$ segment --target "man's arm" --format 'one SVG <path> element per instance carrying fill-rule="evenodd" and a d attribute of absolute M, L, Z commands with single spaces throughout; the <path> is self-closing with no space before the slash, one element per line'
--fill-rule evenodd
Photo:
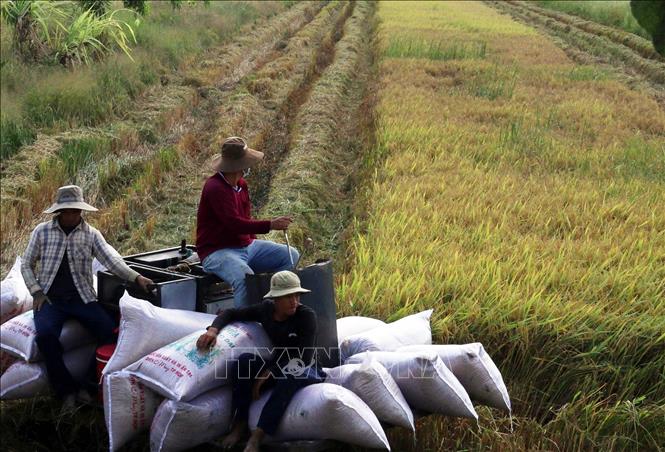
<path fill-rule="evenodd" d="M 262 321 L 263 310 L 265 309 L 264 304 L 258 304 L 243 308 L 233 308 L 224 311 L 215 318 L 212 325 L 207 327 L 205 332 L 199 338 L 196 345 L 199 350 L 206 350 L 214 346 L 216 342 L 217 336 L 221 330 L 223 328 L 230 323 L 236 321 Z"/>
<path fill-rule="evenodd" d="M 40 241 L 40 233 L 38 229 L 34 229 L 32 233 L 29 242 L 22 258 L 21 267 L 21 272 L 26 285 L 30 292 L 34 296 L 38 292 L 42 291 L 43 289 L 37 279 L 35 273 L 35 269 L 37 261 L 40 257 L 41 250 Z"/>
<path fill-rule="evenodd" d="M 262 314 L 264 307 L 262 303 L 260 303 L 244 308 L 233 308 L 225 310 L 217 316 L 210 327 L 215 328 L 218 332 L 227 325 L 235 321 L 254 321 L 259 322 L 262 318 Z"/>
<path fill-rule="evenodd" d="M 121 278 L 139 284 L 147 293 L 149 285 L 154 284 L 151 280 L 142 276 L 137 272 L 130 268 L 124 261 L 118 252 L 110 245 L 106 241 L 99 231 L 94 230 L 93 247 L 93 255 L 110 271 Z"/>

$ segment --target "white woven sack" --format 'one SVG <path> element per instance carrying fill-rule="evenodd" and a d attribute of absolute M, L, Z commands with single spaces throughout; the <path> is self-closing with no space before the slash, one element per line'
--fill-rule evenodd
<path fill-rule="evenodd" d="M 457 378 L 467 391 L 471 399 L 485 405 L 511 411 L 511 404 L 507 389 L 500 372 L 491 358 L 486 352 L 482 344 L 478 343 L 471 343 L 462 345 L 437 345 L 409 346 L 401 348 L 397 351 L 414 352 L 435 352 Z"/>
<path fill-rule="evenodd" d="M 413 414 L 398 385 L 382 364 L 372 359 L 368 359 L 360 364 L 348 364 L 324 370 L 327 375 L 325 382 L 340 385 L 350 390 L 364 401 L 375 414 L 379 420 L 390 424 L 407 428 L 415 431 Z"/>
<path fill-rule="evenodd" d="M 24 281 L 21 271 L 21 258 L 19 255 L 4 280 L 0 281 L 0 324 L 32 308 L 33 299 Z"/>
<path fill-rule="evenodd" d="M 0 377 L 0 399 L 5 400 L 28 398 L 48 393 L 50 389 L 45 363 L 28 363 L 24 361 L 17 361 L 8 368 Z M 79 380 L 85 377 L 94 357 L 95 345 L 91 344 L 68 352 L 63 355 L 64 364 L 75 379 Z"/>
<path fill-rule="evenodd" d="M 156 307 L 147 301 L 134 298 L 126 292 L 119 301 L 121 316 L 119 328 L 119 335 L 116 349 L 103 370 L 104 375 L 123 369 L 156 350 L 194 332 L 211 325 L 216 316 L 211 314 Z"/>
<path fill-rule="evenodd" d="M 150 433 L 150 452 L 166 452 L 186 450 L 213 440 L 224 434 L 229 430 L 232 419 L 232 389 L 229 385 L 209 391 L 193 399 L 189 402 L 179 402 L 167 399 L 162 402 L 158 409 L 151 426 Z"/>
<path fill-rule="evenodd" d="M 336 324 L 338 339 L 338 344 L 340 344 L 349 336 L 367 331 L 380 326 L 385 325 L 385 322 L 373 318 L 358 316 L 350 316 L 337 319 Z"/>
<path fill-rule="evenodd" d="M 22 259 L 19 255 L 14 264 L 3 281 L 0 282 L 0 324 L 22 313 L 32 309 L 33 298 L 25 282 L 21 271 Z M 95 258 L 92 263 L 93 271 L 93 286 L 96 291 L 97 287 L 96 280 L 96 270 L 103 270 L 106 268 Z"/>
<path fill-rule="evenodd" d="M 112 452 L 119 449 L 139 433 L 149 429 L 162 398 L 151 390 L 140 383 L 137 379 L 127 372 L 119 371 L 103 377 L 104 413 L 109 439 L 109 450 Z"/>
<path fill-rule="evenodd" d="M 340 344 L 340 351 L 343 363 L 350 356 L 367 351 L 394 351 L 401 347 L 409 345 L 432 344 L 430 320 L 433 310 L 428 310 L 412 315 L 408 316 L 394 322 L 377 327 L 367 331 L 349 336 Z"/>
<path fill-rule="evenodd" d="M 381 363 L 391 375 L 396 382 L 412 409 L 424 412 L 442 414 L 450 416 L 479 418 L 466 391 L 458 380 L 435 353 L 377 352 L 366 352 L 349 358 L 348 363 L 360 363 L 369 358 L 374 359 Z"/>
<path fill-rule="evenodd" d="M 167 398 L 178 401 L 188 401 L 209 390 L 222 385 L 228 381 L 227 369 L 242 353 L 259 353 L 268 358 L 271 345 L 269 338 L 259 323 L 249 322 L 233 322 L 220 331 L 215 346 L 209 351 L 200 352 L 196 347 L 196 343 L 203 330 L 195 332 L 152 353 L 126 368 L 142 382 Z"/>
<path fill-rule="evenodd" d="M 36 341 L 37 334 L 34 319 L 34 311 L 30 310 L 4 323 L 0 327 L 0 348 L 5 351 L 26 361 L 31 362 L 41 361 L 42 357 L 37 346 Z M 94 341 L 94 337 L 77 321 L 72 319 L 65 322 L 59 339 L 64 351 L 68 351 L 90 343 Z"/>
<path fill-rule="evenodd" d="M 266 437 L 267 442 L 294 440 L 320 440 L 327 439 L 336 440 L 365 447 L 391 450 L 389 444 L 380 422 L 370 408 L 356 395 L 344 387 L 327 383 L 320 383 L 308 386 L 298 391 L 291 400 L 281 420 L 276 435 Z M 250 405 L 249 424 L 252 430 L 256 428 L 262 411 L 272 391 L 266 392 L 260 399 Z"/>

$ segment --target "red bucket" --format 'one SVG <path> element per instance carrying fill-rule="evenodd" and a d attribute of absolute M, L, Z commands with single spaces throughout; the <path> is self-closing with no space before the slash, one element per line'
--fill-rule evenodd
<path fill-rule="evenodd" d="M 102 371 L 110 359 L 114 352 L 117 344 L 107 344 L 101 346 L 97 348 L 96 353 L 96 373 L 97 379 L 99 386 L 99 392 L 98 397 L 100 402 L 103 402 L 102 375 Z"/>

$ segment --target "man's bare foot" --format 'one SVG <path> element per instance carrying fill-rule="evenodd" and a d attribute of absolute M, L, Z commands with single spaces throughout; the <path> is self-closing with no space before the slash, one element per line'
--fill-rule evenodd
<path fill-rule="evenodd" d="M 244 452 L 259 452 L 259 448 L 264 436 L 263 429 L 257 428 L 252 434 L 250 438 L 245 447 Z"/>
<path fill-rule="evenodd" d="M 229 449 L 235 446 L 243 437 L 246 432 L 247 427 L 247 423 L 238 423 L 234 425 L 234 426 L 231 432 L 226 436 L 224 438 L 221 443 L 222 447 L 226 449 Z"/>

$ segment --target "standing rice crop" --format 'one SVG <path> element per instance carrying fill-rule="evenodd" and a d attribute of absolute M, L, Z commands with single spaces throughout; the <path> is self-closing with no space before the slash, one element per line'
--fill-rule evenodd
<path fill-rule="evenodd" d="M 434 307 L 434 339 L 441 343 L 482 342 L 501 368 L 515 404 L 516 432 L 507 433 L 508 420 L 488 410 L 481 414 L 481 429 L 475 432 L 468 423 L 427 420 L 415 446 L 396 438 L 406 448 L 493 448 L 517 450 L 659 449 L 665 442 L 663 425 L 665 400 L 665 260 L 665 178 L 658 168 L 665 168 L 665 111 L 650 95 L 627 87 L 607 73 L 597 77 L 579 77 L 579 68 L 546 38 L 480 4 L 469 2 L 380 3 L 381 34 L 386 54 L 380 68 L 377 144 L 367 161 L 378 167 L 367 184 L 350 246 L 349 270 L 342 276 L 338 294 L 343 314 L 372 315 L 388 321 L 419 310 Z M 399 39 L 423 42 L 487 43 L 485 58 L 428 59 L 426 51 L 405 59 L 390 53 L 390 42 Z M 601 73 L 585 67 L 586 73 Z"/>

